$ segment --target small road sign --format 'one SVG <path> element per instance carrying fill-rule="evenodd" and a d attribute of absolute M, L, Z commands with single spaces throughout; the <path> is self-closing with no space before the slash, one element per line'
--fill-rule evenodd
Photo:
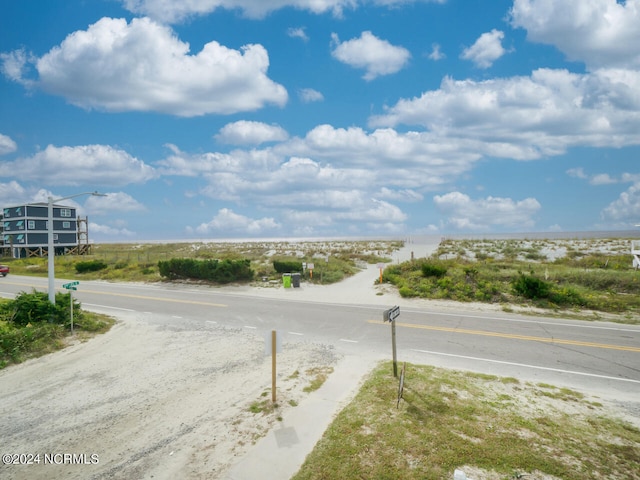
<path fill-rule="evenodd" d="M 76 286 L 81 282 L 77 281 L 73 281 L 62 285 L 63 287 L 64 288 L 68 290 L 77 290 Z"/>
<path fill-rule="evenodd" d="M 393 363 L 393 367 L 394 377 L 398 378 L 397 377 L 397 364 L 396 341 L 396 327 L 395 320 L 400 314 L 400 310 L 399 306 L 395 306 L 390 309 L 383 311 L 383 322 L 390 322 L 391 326 L 392 336 L 392 345 Z"/>
<path fill-rule="evenodd" d="M 383 318 L 384 322 L 385 321 L 393 322 L 400 314 L 400 310 L 399 306 L 395 306 L 392 308 L 384 311 Z"/>

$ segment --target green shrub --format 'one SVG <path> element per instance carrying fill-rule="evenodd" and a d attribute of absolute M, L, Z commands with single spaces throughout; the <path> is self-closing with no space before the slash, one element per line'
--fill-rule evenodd
<path fill-rule="evenodd" d="M 4 303 L 0 306 L 0 314 L 4 320 L 11 322 L 16 325 L 21 326 L 38 323 L 46 322 L 65 325 L 70 324 L 70 294 L 56 293 L 54 306 L 49 300 L 46 292 L 34 291 L 30 293 L 22 292 L 17 295 L 14 300 Z M 79 320 L 80 314 L 79 305 L 74 299 L 74 310 L 78 311 L 77 316 Z"/>
<path fill-rule="evenodd" d="M 549 297 L 551 301 L 555 304 L 563 306 L 586 306 L 586 301 L 575 288 L 567 287 L 562 288 L 554 289 L 551 293 Z"/>
<path fill-rule="evenodd" d="M 8 362 L 18 363 L 22 361 L 25 355 L 31 354 L 33 352 L 42 352 L 51 351 L 60 348 L 61 344 L 61 340 L 65 333 L 64 326 L 57 324 L 44 323 L 31 324 L 24 326 L 11 326 L 5 323 L 4 325 L 0 323 L 0 368 L 3 368 Z"/>
<path fill-rule="evenodd" d="M 440 278 L 447 274 L 447 268 L 443 266 L 432 263 L 423 263 L 421 266 L 421 272 L 424 277 L 433 277 Z"/>
<path fill-rule="evenodd" d="M 56 302 L 55 306 L 50 303 L 47 293 L 34 291 L 30 293 L 22 292 L 13 299 L 0 302 L 0 369 L 10 363 L 18 363 L 29 357 L 37 356 L 63 348 L 64 344 L 63 338 L 69 330 L 70 324 L 70 294 L 57 293 L 55 298 Z M 103 332 L 109 329 L 113 322 L 105 317 L 94 313 L 82 311 L 79 304 L 74 299 L 74 327 L 89 332 Z"/>
<path fill-rule="evenodd" d="M 335 270 L 329 270 L 331 271 L 324 272 L 320 274 L 314 273 L 314 280 L 318 279 L 320 276 L 323 284 L 330 284 L 339 282 L 345 278 L 345 274 L 343 271 Z"/>
<path fill-rule="evenodd" d="M 515 292 L 520 295 L 526 298 L 535 300 L 538 299 L 548 299 L 551 292 L 551 285 L 547 282 L 541 279 L 531 275 L 525 275 L 520 273 L 518 277 L 513 280 L 512 285 Z"/>
<path fill-rule="evenodd" d="M 302 262 L 298 261 L 277 260 L 273 260 L 273 265 L 276 272 L 281 273 L 287 273 L 302 272 L 303 268 L 302 267 Z"/>
<path fill-rule="evenodd" d="M 158 262 L 159 274 L 170 279 L 185 279 L 204 280 L 219 283 L 227 283 L 239 281 L 248 281 L 253 279 L 253 272 L 250 267 L 250 260 L 246 259 L 240 260 L 200 260 L 184 258 Z"/>
<path fill-rule="evenodd" d="M 85 261 L 79 262 L 75 264 L 75 269 L 77 273 L 85 273 L 98 271 L 107 268 L 107 264 L 100 260 L 91 260 L 89 261 Z"/>
<path fill-rule="evenodd" d="M 399 289 L 399 294 L 404 298 L 409 298 L 418 296 L 418 294 L 413 290 L 410 287 L 404 286 Z"/>

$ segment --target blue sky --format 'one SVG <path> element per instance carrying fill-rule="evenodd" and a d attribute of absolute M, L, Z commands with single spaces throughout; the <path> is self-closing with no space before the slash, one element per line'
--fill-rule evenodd
<path fill-rule="evenodd" d="M 69 202 L 89 217 L 92 241 L 119 241 L 275 237 L 396 236 L 636 229 L 640 216 L 640 0 L 193 0 L 189 2 L 162 0 L 15 0 L 1 3 L 0 27 L 0 206 L 41 201 L 97 190 L 108 197 L 79 197 Z"/>

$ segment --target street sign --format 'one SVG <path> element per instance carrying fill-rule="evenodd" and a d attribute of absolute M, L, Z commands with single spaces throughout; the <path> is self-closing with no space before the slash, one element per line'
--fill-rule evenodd
<path fill-rule="evenodd" d="M 74 305 L 72 291 L 77 291 L 77 287 L 76 286 L 81 282 L 77 281 L 73 281 L 62 285 L 64 286 L 62 287 L 66 289 L 69 291 L 70 299 L 70 312 L 71 330 L 71 334 L 75 333 L 74 332 L 73 319 L 73 303 Z"/>
<path fill-rule="evenodd" d="M 399 306 L 395 306 L 392 308 L 384 311 L 383 315 L 383 319 L 386 323 L 386 321 L 393 322 L 400 314 L 400 310 Z"/>
<path fill-rule="evenodd" d="M 397 364 L 396 341 L 396 327 L 395 320 L 400 314 L 400 310 L 399 306 L 395 306 L 390 309 L 383 311 L 383 322 L 390 322 L 391 326 L 392 336 L 392 343 L 393 365 L 393 369 L 394 377 L 398 378 L 397 377 Z"/>

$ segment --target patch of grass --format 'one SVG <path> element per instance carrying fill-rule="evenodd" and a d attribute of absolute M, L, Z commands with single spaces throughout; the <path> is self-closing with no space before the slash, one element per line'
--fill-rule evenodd
<path fill-rule="evenodd" d="M 279 408 L 279 404 L 277 402 L 273 402 L 269 399 L 263 399 L 265 400 L 260 400 L 252 402 L 249 407 L 249 410 L 251 413 L 258 414 L 260 413 L 264 415 L 268 415 L 274 412 Z"/>
<path fill-rule="evenodd" d="M 635 472 L 640 461 L 640 430 L 620 420 L 606 417 L 604 413 L 572 392 L 561 389 L 522 385 L 512 379 L 503 379 L 425 366 L 407 365 L 403 400 L 396 409 L 398 381 L 390 375 L 391 363 L 386 362 L 375 369 L 352 402 L 343 409 L 326 431 L 293 480 L 360 478 L 422 480 L 452 478 L 454 470 L 463 466 L 473 466 L 475 472 L 489 472 L 497 478 L 511 478 L 514 473 L 540 472 L 567 480 L 590 478 L 629 478 L 629 472 Z M 571 414 L 566 413 L 562 408 L 566 396 L 575 397 Z M 539 391 L 560 393 L 560 400 L 540 396 Z M 544 398 L 544 408 L 536 406 L 536 398 Z M 583 413 L 575 413 L 576 407 L 583 407 Z"/>
<path fill-rule="evenodd" d="M 545 386 L 546 389 L 538 391 L 540 395 L 559 400 L 568 401 L 579 401 L 584 399 L 584 395 L 581 393 L 570 389 L 564 388 L 551 387 Z"/>
<path fill-rule="evenodd" d="M 502 383 L 507 384 L 516 384 L 516 385 L 520 383 L 520 380 L 516 378 L 512 377 L 502 377 L 499 379 Z"/>
<path fill-rule="evenodd" d="M 303 388 L 303 391 L 307 393 L 312 392 L 319 389 L 324 383 L 327 379 L 329 375 L 333 372 L 333 367 L 314 367 L 316 368 L 309 369 L 306 373 L 312 377 L 309 385 Z"/>

